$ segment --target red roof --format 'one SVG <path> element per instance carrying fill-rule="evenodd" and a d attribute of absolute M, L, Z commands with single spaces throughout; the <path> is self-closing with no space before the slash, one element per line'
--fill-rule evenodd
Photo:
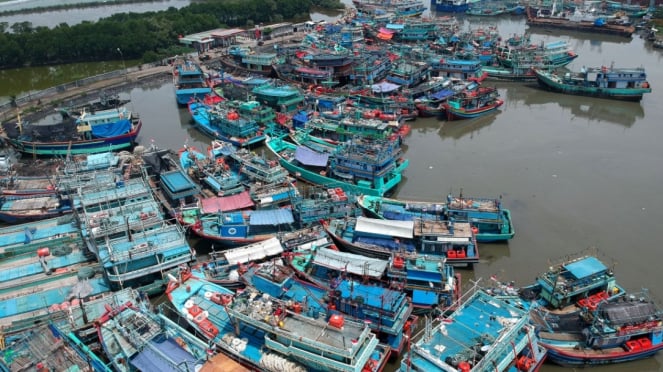
<path fill-rule="evenodd" d="M 201 199 L 203 213 L 207 213 L 226 212 L 250 208 L 254 206 L 254 202 L 252 200 L 248 191 L 244 191 L 244 192 L 230 196 L 222 197 L 213 197 Z"/>

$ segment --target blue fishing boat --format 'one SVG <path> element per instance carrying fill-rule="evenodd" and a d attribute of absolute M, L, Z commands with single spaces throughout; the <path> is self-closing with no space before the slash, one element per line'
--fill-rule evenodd
<path fill-rule="evenodd" d="M 450 58 L 436 55 L 436 56 L 430 58 L 429 63 L 433 72 L 438 76 L 456 80 L 469 81 L 482 81 L 487 77 L 486 73 L 482 71 L 483 64 L 481 60 L 477 59 L 471 59 L 471 60 L 456 58 Z"/>
<path fill-rule="evenodd" d="M 625 362 L 651 357 L 663 348 L 663 311 L 651 298 L 645 289 L 642 293 L 630 293 L 619 285 L 612 270 L 593 255 L 582 255 L 566 259 L 554 264 L 545 272 L 538 276 L 534 284 L 517 289 L 521 304 L 530 309 L 532 322 L 539 328 L 539 338 L 542 345 L 547 348 L 550 360 L 560 365 L 577 367 Z M 514 293 L 514 288 L 501 285 L 492 293 Z"/>
<path fill-rule="evenodd" d="M 528 67 L 546 70 L 554 69 L 560 67 L 566 66 L 578 57 L 569 42 L 565 40 L 560 40 L 547 43 L 533 44 L 529 45 L 522 42 L 530 40 L 527 35 L 512 43 L 507 42 L 503 45 L 496 48 L 495 56 L 499 65 L 509 68 L 514 67 Z"/>
<path fill-rule="evenodd" d="M 213 245 L 210 254 L 210 260 L 194 265 L 191 270 L 193 275 L 223 286 L 229 289 L 243 288 L 244 284 L 241 280 L 241 275 L 247 271 L 249 266 L 262 261 L 279 257 L 284 251 L 282 245 L 277 237 L 273 237 L 263 241 L 235 248 L 216 251 Z"/>
<path fill-rule="evenodd" d="M 102 360 L 94 353 L 85 353 L 80 349 L 63 339 L 62 335 L 50 325 L 39 325 L 25 332 L 9 343 L 2 343 L 3 356 L 0 360 L 0 371 L 16 371 L 20 370 L 31 371 L 49 371 L 53 370 L 72 371 L 79 371 L 92 370 L 98 372 L 113 372 L 111 368 L 105 366 Z"/>
<path fill-rule="evenodd" d="M 70 199 L 57 194 L 53 195 L 38 195 L 16 196 L 0 196 L 0 221 L 10 224 L 14 224 L 27 222 L 56 217 L 73 212 L 72 205 Z"/>
<path fill-rule="evenodd" d="M 264 141 L 265 137 L 261 128 L 254 120 L 248 120 L 240 116 L 238 112 L 225 108 L 221 105 L 210 106 L 197 101 L 189 102 L 188 107 L 196 127 L 213 138 L 229 142 L 236 146 L 241 147 L 256 145 Z"/>
<path fill-rule="evenodd" d="M 288 113 L 296 111 L 305 99 L 305 97 L 302 91 L 295 87 L 290 85 L 279 85 L 266 84 L 255 87 L 250 92 L 255 96 L 257 101 L 271 107 L 275 110 L 282 113 Z"/>
<path fill-rule="evenodd" d="M 0 298 L 4 305 L 0 310 L 0 325 L 5 335 L 21 332 L 34 327 L 36 323 L 46 321 L 52 313 L 78 304 L 81 299 L 110 292 L 109 282 L 100 274 L 100 266 L 92 262 L 79 233 L 78 240 L 63 246 L 63 242 L 46 244 L 35 251 L 3 259 L 0 263 Z"/>
<path fill-rule="evenodd" d="M 3 129 L 2 138 L 20 152 L 32 155 L 49 156 L 63 156 L 124 150 L 133 146 L 142 126 L 141 119 L 125 107 L 112 109 L 83 114 L 78 119 L 68 118 L 56 123 L 24 123 L 19 115 L 17 123 L 9 122 L 2 123 Z"/>
<path fill-rule="evenodd" d="M 373 365 L 372 359 L 377 363 L 383 361 L 383 353 L 378 353 L 376 339 L 365 326 L 343 321 L 342 335 L 346 335 L 347 353 L 353 354 L 356 369 L 348 369 L 347 364 L 333 357 L 338 353 L 333 342 L 338 336 L 337 328 L 332 328 L 322 319 L 308 318 L 287 308 L 284 303 L 252 289 L 236 294 L 220 286 L 195 277 L 186 271 L 181 271 L 178 277 L 173 277 L 166 292 L 172 305 L 187 318 L 190 324 L 208 340 L 249 367 L 275 372 L 284 370 L 293 371 L 353 370 L 360 371 L 366 364 Z M 318 351 L 318 347 L 325 347 L 325 354 Z M 321 329 L 326 329 L 328 333 L 321 336 Z M 259 308 L 269 301 L 268 307 Z M 353 348 L 352 340 L 358 341 Z M 349 325 L 347 335 L 345 324 Z M 379 371 L 377 367 L 369 371 Z M 341 320 L 335 320 L 338 325 Z M 317 337 L 317 341 L 310 338 Z"/>
<path fill-rule="evenodd" d="M 447 120 L 471 119 L 486 115 L 496 111 L 499 107 L 503 105 L 504 101 L 499 98 L 499 93 L 496 88 L 479 86 L 471 89 L 466 89 L 450 98 L 443 104 L 447 114 Z"/>
<path fill-rule="evenodd" d="M 79 231 L 80 229 L 73 214 L 69 214 L 61 217 L 47 219 L 33 222 L 29 222 L 18 225 L 0 227 L 0 259 L 31 252 L 36 252 L 38 248 L 52 244 L 56 245 L 61 244 L 69 244 L 76 241 L 80 238 Z"/>
<path fill-rule="evenodd" d="M 97 188 L 75 196 L 87 246 L 95 255 L 104 268 L 106 276 L 113 287 L 120 287 L 148 285 L 149 290 L 157 293 L 163 290 L 159 285 L 162 273 L 177 266 L 191 261 L 196 256 L 186 239 L 185 233 L 179 225 L 167 223 L 162 213 L 160 204 L 152 194 L 151 186 L 142 177 L 116 182 L 110 189 Z"/>
<path fill-rule="evenodd" d="M 128 302 L 122 305 L 114 307 L 108 306 L 107 312 L 94 322 L 98 335 L 100 343 L 112 366 L 118 371 L 187 371 L 191 372 L 200 370 L 208 357 L 207 352 L 208 348 L 205 343 L 192 341 L 194 337 L 182 337 L 182 331 L 173 334 L 173 330 L 177 330 L 172 322 L 170 328 L 165 327 L 163 318 L 159 318 L 143 305 Z"/>
<path fill-rule="evenodd" d="M 469 5 L 479 1 L 477 0 L 431 0 L 431 9 L 437 12 L 460 13 L 465 13 L 469 9 Z"/>
<path fill-rule="evenodd" d="M 435 311 L 444 312 L 454 308 L 461 293 L 461 274 L 455 272 L 453 266 L 447 263 L 447 258 L 438 256 L 421 254 L 411 254 L 405 258 L 399 254 L 394 254 L 389 260 L 386 275 L 390 282 L 392 287 L 401 289 L 411 294 L 412 302 L 417 309 L 417 313 L 429 313 Z"/>
<path fill-rule="evenodd" d="M 546 89 L 562 93 L 631 101 L 640 101 L 645 93 L 650 93 L 652 89 L 648 81 L 644 68 L 619 68 L 603 66 L 599 68 L 584 68 L 579 72 L 559 73 L 540 70 L 535 70 L 536 76 L 540 86 Z"/>
<path fill-rule="evenodd" d="M 192 60 L 188 59 L 177 59 L 173 64 L 173 80 L 176 98 L 178 104 L 183 106 L 188 104 L 193 100 L 198 99 L 202 99 L 213 92 L 207 81 L 205 74 L 199 64 Z"/>
<path fill-rule="evenodd" d="M 400 254 L 402 258 L 416 257 L 415 253 L 436 256 L 441 258 L 445 257 L 448 264 L 458 266 L 470 266 L 479 262 L 479 252 L 474 233 L 471 228 L 469 223 L 464 222 L 446 221 L 436 221 L 417 219 L 410 221 L 383 220 L 364 217 L 357 218 L 335 219 L 322 223 L 327 231 L 338 246 L 343 250 L 370 257 L 385 259 L 391 258 L 392 254 Z"/>
<path fill-rule="evenodd" d="M 189 179 L 194 179 L 197 184 L 210 190 L 216 195 L 221 196 L 228 196 L 240 193 L 246 189 L 237 170 L 231 169 L 227 162 L 227 155 L 217 154 L 217 149 L 208 149 L 207 155 L 194 147 L 185 145 L 179 152 L 180 167 L 185 173 Z M 212 143 L 226 143 L 234 148 L 229 142 L 224 142 L 216 140 Z"/>
<path fill-rule="evenodd" d="M 241 277 L 247 284 L 262 292 L 292 305 L 292 310 L 312 316 L 314 313 L 325 314 L 327 318 L 339 313 L 347 319 L 367 324 L 377 336 L 379 340 L 389 346 L 392 353 L 397 355 L 403 351 L 406 340 L 405 336 L 416 318 L 411 318 L 412 306 L 407 299 L 404 293 L 352 280 L 339 280 L 327 285 L 320 286 L 297 278 L 294 270 L 275 261 L 269 261 L 249 268 Z"/>
<path fill-rule="evenodd" d="M 434 327 L 428 317 L 424 329 L 413 338 L 408 354 L 402 359 L 399 371 L 442 371 L 447 370 L 468 371 L 537 371 L 546 358 L 546 350 L 539 343 L 534 326 L 529 324 L 529 315 L 527 311 L 504 300 L 497 299 L 474 287 L 465 294 L 456 309 L 451 314 L 442 316 Z"/>
<path fill-rule="evenodd" d="M 394 64 L 393 64 L 389 72 L 387 73 L 386 80 L 398 85 L 408 87 L 413 87 L 421 83 L 429 78 L 430 67 L 427 63 L 421 62 L 399 62 Z"/>
<path fill-rule="evenodd" d="M 463 197 L 462 193 L 458 199 L 449 194 L 445 202 L 432 202 L 408 200 L 401 200 L 364 195 L 357 197 L 357 202 L 367 215 L 374 218 L 381 218 L 391 220 L 413 220 L 419 218 L 430 220 L 447 220 L 451 218 L 458 222 L 469 222 L 474 229 L 477 241 L 482 242 L 504 241 L 512 238 L 515 234 L 513 223 L 510 210 L 503 208 L 501 199 Z"/>
<path fill-rule="evenodd" d="M 234 247 L 254 243 L 268 239 L 280 232 L 285 232 L 294 230 L 294 225 L 295 221 L 293 215 L 292 210 L 288 208 L 275 208 L 277 209 L 251 210 L 224 213 L 220 212 L 204 215 L 190 227 L 191 231 L 200 237 L 227 247 Z"/>
<path fill-rule="evenodd" d="M 303 145 L 298 146 L 286 141 L 284 136 L 276 138 L 269 138 L 266 142 L 268 149 L 276 155 L 280 164 L 296 177 L 327 188 L 341 188 L 354 194 L 382 195 L 393 189 L 402 180 L 402 172 L 408 165 L 408 161 L 401 158 L 400 141 L 376 140 L 358 137 L 337 146 L 333 153 L 322 153 Z"/>

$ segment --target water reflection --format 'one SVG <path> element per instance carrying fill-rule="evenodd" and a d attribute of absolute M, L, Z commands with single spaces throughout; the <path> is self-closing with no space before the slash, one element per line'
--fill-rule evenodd
<path fill-rule="evenodd" d="M 523 103 L 528 106 L 555 104 L 569 112 L 575 117 L 586 119 L 592 121 L 616 124 L 629 128 L 639 119 L 644 118 L 644 110 L 640 103 L 636 102 L 626 102 L 597 98 L 571 95 L 548 92 L 540 88 L 535 84 L 527 84 L 518 89 L 506 89 L 506 102 L 508 106 L 518 107 L 519 103 Z"/>
<path fill-rule="evenodd" d="M 537 34 L 540 35 L 550 35 L 558 38 L 563 37 L 567 37 L 572 39 L 575 41 L 587 41 L 592 45 L 599 45 L 603 43 L 609 43 L 628 44 L 633 39 L 620 36 L 598 33 L 578 32 L 569 30 L 548 28 L 526 25 L 526 32 L 533 35 Z"/>
<path fill-rule="evenodd" d="M 442 125 L 438 131 L 438 135 L 443 139 L 452 139 L 457 140 L 468 135 L 471 140 L 476 135 L 478 135 L 481 129 L 488 126 L 495 121 L 498 114 L 499 116 L 501 112 L 498 108 L 498 111 L 485 116 L 472 119 L 462 120 L 458 120 L 443 122 Z"/>

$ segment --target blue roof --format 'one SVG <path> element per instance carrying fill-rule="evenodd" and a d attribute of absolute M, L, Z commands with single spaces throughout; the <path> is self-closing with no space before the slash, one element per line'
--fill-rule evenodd
<path fill-rule="evenodd" d="M 578 261 L 565 265 L 566 270 L 572 275 L 578 279 L 580 279 L 600 273 L 606 271 L 607 267 L 600 261 L 594 257 L 587 257 Z"/>
<path fill-rule="evenodd" d="M 444 89 L 431 94 L 430 93 L 430 97 L 434 99 L 439 100 L 449 97 L 454 94 L 454 90 Z"/>
<path fill-rule="evenodd" d="M 170 191 L 175 192 L 180 192 L 186 190 L 195 189 L 196 187 L 195 183 L 189 178 L 180 170 L 177 170 L 166 173 L 162 173 L 161 178 L 162 182 L 167 186 Z"/>
<path fill-rule="evenodd" d="M 298 146 L 295 153 L 295 158 L 301 163 L 305 165 L 322 167 L 327 165 L 329 154 L 319 153 L 307 147 L 303 146 Z"/>
<path fill-rule="evenodd" d="M 294 220 L 291 209 L 281 208 L 278 209 L 268 210 L 260 210 L 252 211 L 250 217 L 250 225 L 272 225 L 289 224 L 294 223 Z"/>

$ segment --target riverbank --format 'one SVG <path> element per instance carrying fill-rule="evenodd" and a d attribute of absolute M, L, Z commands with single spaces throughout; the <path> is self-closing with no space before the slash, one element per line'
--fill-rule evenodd
<path fill-rule="evenodd" d="M 110 73 L 51 88 L 22 97 L 14 102 L 10 102 L 0 106 L 0 120 L 5 121 L 16 118 L 19 112 L 25 117 L 36 118 L 49 113 L 64 102 L 70 102 L 78 104 L 91 100 L 102 90 L 124 90 L 154 79 L 170 77 L 172 72 L 170 65 L 142 65 L 125 70 L 115 71 Z"/>

